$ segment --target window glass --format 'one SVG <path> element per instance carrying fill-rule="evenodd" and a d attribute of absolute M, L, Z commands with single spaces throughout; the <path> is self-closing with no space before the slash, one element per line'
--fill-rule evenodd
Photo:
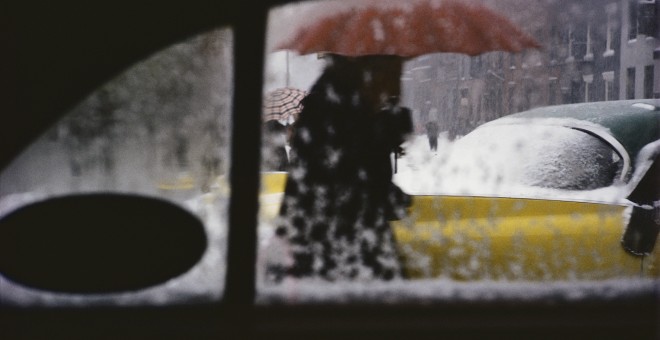
<path fill-rule="evenodd" d="M 453 50 L 405 55 L 431 38 L 407 21 L 424 22 L 418 3 L 317 1 L 274 8 L 269 15 L 263 112 L 262 185 L 260 196 L 257 302 L 262 303 L 459 301 L 557 299 L 579 296 L 600 298 L 605 290 L 618 294 L 648 292 L 657 280 L 658 251 L 636 258 L 621 247 L 621 237 L 633 204 L 627 199 L 645 168 L 641 148 L 659 139 L 657 102 L 645 101 L 645 111 L 631 101 L 616 101 L 620 97 L 636 98 L 629 70 L 652 63 L 653 49 L 633 46 L 620 36 L 630 20 L 629 8 L 616 2 L 545 2 L 521 11 L 522 1 L 485 2 L 539 42 L 542 48 L 517 51 L 488 51 L 471 55 Z M 414 27 L 407 40 L 396 41 L 390 27 L 403 31 Z M 342 20 L 353 26 L 347 33 L 323 19 Z M 634 134 L 630 128 L 646 124 L 648 135 Z M 380 95 L 379 106 L 373 109 L 370 89 Z M 369 53 L 374 46 L 386 46 L 383 53 Z M 462 34 L 446 40 L 465 41 L 470 39 Z"/>
<path fill-rule="evenodd" d="M 207 247 L 198 263 L 182 274 L 156 285 L 117 294 L 62 294 L 28 288 L 0 276 L 0 300 L 11 304 L 59 306 L 78 305 L 130 305 L 179 303 L 193 301 L 212 301 L 220 298 L 223 291 L 226 224 L 226 208 L 230 188 L 225 180 L 229 165 L 230 120 L 232 89 L 232 32 L 227 29 L 219 29 L 192 38 L 167 48 L 136 64 L 101 87 L 74 108 L 21 155 L 0 175 L 0 215 L 4 216 L 31 203 L 74 194 L 107 193 L 129 194 L 161 199 L 174 204 L 191 213 L 202 221 L 206 235 Z M 151 237 L 158 241 L 161 236 L 156 230 Z"/>

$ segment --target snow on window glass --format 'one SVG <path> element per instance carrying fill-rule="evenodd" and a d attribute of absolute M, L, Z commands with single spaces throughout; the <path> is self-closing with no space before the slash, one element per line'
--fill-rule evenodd
<path fill-rule="evenodd" d="M 226 175 L 229 167 L 230 118 L 232 90 L 232 39 L 230 30 L 221 29 L 206 33 L 167 48 L 134 65 L 104 85 L 75 107 L 10 165 L 0 176 L 0 215 L 5 215 L 29 203 L 70 194 L 107 192 L 133 194 L 164 199 L 183 207 L 202 220 L 209 245 L 199 263 L 183 274 L 159 285 L 136 291 L 117 294 L 93 295 L 73 295 L 36 291 L 13 283 L 0 275 L 0 301 L 21 305 L 116 305 L 153 304 L 220 299 L 224 279 L 224 240 L 226 233 L 226 209 L 229 191 Z"/>
<path fill-rule="evenodd" d="M 441 35 L 416 34 L 415 19 L 443 7 L 442 1 L 367 1 L 319 1 L 280 7 L 270 11 L 264 91 L 262 167 L 259 222 L 258 299 L 264 303 L 526 299 L 557 299 L 600 296 L 606 289 L 615 295 L 644 292 L 657 276 L 658 251 L 643 259 L 626 253 L 619 243 L 634 204 L 626 196 L 638 182 L 631 173 L 646 171 L 634 164 L 641 147 L 658 139 L 657 117 L 634 111 L 630 102 L 623 110 L 609 107 L 625 94 L 625 79 L 602 78 L 643 60 L 606 52 L 626 48 L 626 55 L 645 55 L 645 63 L 652 63 L 653 47 L 612 46 L 626 40 L 616 36 L 627 17 L 620 7 L 594 2 L 543 2 L 530 7 L 518 0 L 473 2 L 503 15 L 517 30 L 505 34 L 492 31 L 484 39 L 508 41 L 511 45 L 471 54 L 468 50 L 421 52 Z M 502 117 L 556 104 L 561 115 L 513 124 L 498 121 Z M 445 44 L 469 46 L 469 28 L 465 26 Z M 350 33 L 331 29 L 337 21 L 352 25 L 364 21 Z M 304 96 L 272 99 L 273 92 L 304 92 Z M 568 104 L 608 101 L 602 105 L 578 110 Z M 438 27 L 451 31 L 452 19 L 445 13 Z M 647 126 L 648 133 L 631 133 L 633 121 Z M 620 19 L 598 23 L 594 18 L 614 16 Z M 410 30 L 404 43 L 392 40 Z M 385 19 L 376 13 L 397 13 Z M 529 35 L 541 48 L 526 40 Z"/>

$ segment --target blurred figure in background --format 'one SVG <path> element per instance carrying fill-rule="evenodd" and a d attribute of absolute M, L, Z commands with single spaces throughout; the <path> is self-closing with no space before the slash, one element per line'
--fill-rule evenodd
<path fill-rule="evenodd" d="M 286 171 L 289 163 L 287 148 L 287 141 L 289 134 L 289 127 L 285 126 L 274 120 L 270 120 L 263 123 L 263 133 L 264 139 L 263 146 L 265 150 L 262 154 L 264 158 L 262 164 L 263 171 Z"/>
<path fill-rule="evenodd" d="M 430 120 L 425 124 L 426 132 L 428 139 L 431 152 L 432 151 L 437 151 L 438 140 L 439 128 L 438 123 L 434 120 Z"/>

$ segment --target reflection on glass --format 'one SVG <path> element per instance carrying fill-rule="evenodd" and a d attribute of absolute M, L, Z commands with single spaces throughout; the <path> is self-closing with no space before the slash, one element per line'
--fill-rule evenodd
<path fill-rule="evenodd" d="M 658 278 L 659 250 L 641 257 L 630 256 L 619 243 L 634 206 L 641 204 L 629 198 L 655 160 L 651 154 L 660 138 L 658 100 L 644 100 L 645 110 L 635 102 L 660 91 L 650 80 L 635 86 L 635 79 L 650 79 L 653 51 L 659 47 L 657 39 L 646 39 L 643 43 L 627 44 L 629 12 L 635 9 L 615 1 L 599 2 L 566 1 L 541 3 L 521 11 L 519 0 L 487 2 L 539 41 L 544 48 L 517 53 L 491 52 L 472 57 L 455 53 L 434 53 L 406 59 L 402 69 L 400 106 L 411 108 L 413 131 L 404 144 L 404 153 L 391 153 L 393 181 L 413 198 L 405 216 L 395 216 L 391 224 L 404 273 L 403 278 L 388 282 L 368 280 L 329 280 L 323 276 L 299 279 L 279 275 L 284 267 L 291 266 L 300 245 L 278 236 L 277 226 L 281 224 L 280 207 L 288 177 L 301 176 L 302 167 L 274 173 L 271 160 L 278 158 L 271 130 L 264 131 L 263 166 L 259 236 L 259 300 L 265 302 L 399 301 L 496 298 L 515 299 L 554 297 L 577 294 L 596 297 L 603 286 L 622 293 L 646 291 Z M 295 34 L 295 27 L 305 27 L 353 7 L 357 13 L 375 2 L 322 1 L 278 8 L 270 12 L 265 93 L 279 87 L 295 87 L 309 92 L 329 59 L 324 53 L 300 55 L 275 48 Z M 369 27 L 374 36 L 364 41 L 387 41 L 383 21 L 374 21 Z M 330 168 L 337 155 L 320 145 L 317 154 L 326 156 Z M 318 200 L 327 194 L 321 187 L 308 187 Z M 325 92 L 330 100 L 338 97 L 334 87 Z M 313 220 L 316 215 L 305 212 L 298 217 Z M 382 7 L 408 6 L 384 1 Z M 363 79 L 370 79 L 375 74 L 364 72 Z M 657 192 L 649 195 L 659 201 Z"/>
<path fill-rule="evenodd" d="M 172 46 L 135 65 L 100 88 L 77 106 L 30 147 L 0 175 L 0 214 L 4 215 L 28 203 L 67 194 L 109 192 L 135 194 L 164 199 L 175 203 L 192 212 L 203 221 L 209 244 L 206 252 L 198 264 L 186 273 L 159 285 L 135 292 L 97 296 L 69 296 L 32 291 L 12 284 L 0 276 L 3 303 L 60 305 L 75 304 L 155 304 L 219 299 L 224 279 L 224 239 L 226 232 L 226 207 L 229 191 L 225 178 L 229 165 L 230 118 L 232 90 L 232 39 L 230 30 L 222 29 L 203 34 Z"/>

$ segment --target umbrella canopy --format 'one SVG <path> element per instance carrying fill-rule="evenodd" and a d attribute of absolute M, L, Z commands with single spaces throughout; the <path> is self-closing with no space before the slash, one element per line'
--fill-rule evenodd
<path fill-rule="evenodd" d="M 472 56 L 491 51 L 519 52 L 528 48 L 539 48 L 540 44 L 505 17 L 482 5 L 461 3 L 455 1 L 432 4 L 427 1 L 394 7 L 373 5 L 341 12 L 323 18 L 314 24 L 304 27 L 295 34 L 292 39 L 278 46 L 277 49 L 294 50 L 301 54 L 325 52 L 349 56 L 376 55 L 396 55 L 404 57 L 413 57 L 430 53 L 446 52 L 461 53 Z"/>
<path fill-rule="evenodd" d="M 264 122 L 274 120 L 285 126 L 292 124 L 297 118 L 303 107 L 301 101 L 307 94 L 307 92 L 300 89 L 288 87 L 284 87 L 268 92 L 265 97 L 263 103 Z"/>

